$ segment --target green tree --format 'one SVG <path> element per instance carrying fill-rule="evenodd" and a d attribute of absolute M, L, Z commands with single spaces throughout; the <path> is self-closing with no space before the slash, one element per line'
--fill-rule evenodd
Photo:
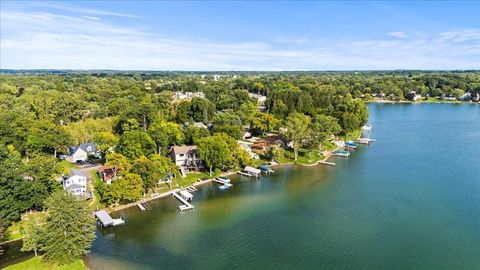
<path fill-rule="evenodd" d="M 139 175 L 132 173 L 126 173 L 113 182 L 109 187 L 110 188 L 114 198 L 115 198 L 116 202 L 125 203 L 133 202 L 138 200 L 142 197 L 143 189 L 143 183 L 142 179 Z"/>
<path fill-rule="evenodd" d="M 62 149 L 66 149 L 70 143 L 70 139 L 68 135 L 65 131 L 62 126 L 58 126 L 50 122 L 42 121 L 35 126 L 31 128 L 28 135 L 27 140 L 27 145 L 31 152 L 41 152 L 51 154 L 56 158 L 58 150 Z"/>
<path fill-rule="evenodd" d="M 113 133 L 106 131 L 108 132 L 103 132 L 95 133 L 94 135 L 94 139 L 93 139 L 97 146 L 97 147 L 102 154 L 103 158 L 105 158 L 108 151 L 109 151 L 115 147 L 119 142 L 119 138 L 115 135 Z"/>
<path fill-rule="evenodd" d="M 106 158 L 106 164 L 114 169 L 114 178 L 118 175 L 122 175 L 130 171 L 131 167 L 131 165 L 128 159 L 123 155 L 119 153 L 107 153 Z"/>
<path fill-rule="evenodd" d="M 142 178 L 143 182 L 143 187 L 146 193 L 149 189 L 153 189 L 158 182 L 161 178 L 161 173 L 159 163 L 149 159 L 143 156 L 134 161 L 132 167 L 132 172 L 138 175 Z"/>
<path fill-rule="evenodd" d="M 220 113 L 215 116 L 213 120 L 213 132 L 216 133 L 224 133 L 236 139 L 237 139 L 241 138 L 242 134 L 241 125 L 242 123 L 239 117 L 232 113 L 226 112 L 224 113 Z"/>
<path fill-rule="evenodd" d="M 46 204 L 48 209 L 43 231 L 42 236 L 42 243 L 41 251 L 44 252 L 43 257 L 45 260 L 52 261 L 62 264 L 70 263 L 81 258 L 88 253 L 92 243 L 95 238 L 95 220 L 85 201 L 82 200 L 67 192 L 59 191 L 54 193 L 47 199 Z"/>
<path fill-rule="evenodd" d="M 152 138 L 150 137 L 148 133 L 141 131 L 135 130 L 137 131 L 132 131 L 126 132 L 121 135 L 118 147 L 118 151 L 125 156 L 130 160 L 133 160 L 143 155 L 147 156 L 154 153 L 156 150 L 156 145 Z"/>
<path fill-rule="evenodd" d="M 42 231 L 40 225 L 41 224 L 37 224 L 34 218 L 30 218 L 24 225 L 22 228 L 22 233 L 23 237 L 22 242 L 22 246 L 21 251 L 34 251 L 35 256 L 37 256 L 37 251 L 40 250 L 41 246 L 42 236 Z"/>
<path fill-rule="evenodd" d="M 285 150 L 281 147 L 277 145 L 273 145 L 269 147 L 267 151 L 267 155 L 271 160 L 280 159 L 278 158 L 283 158 L 285 155 Z"/>
<path fill-rule="evenodd" d="M 321 147 L 321 145 L 330 135 L 337 134 L 341 132 L 341 126 L 338 124 L 338 120 L 334 117 L 326 115 L 320 114 L 315 116 L 312 125 L 312 144 L 315 146 Z"/>
<path fill-rule="evenodd" d="M 204 137 L 210 136 L 210 133 L 208 129 L 203 127 L 196 127 L 192 125 L 189 125 L 185 130 L 185 144 L 189 145 L 194 144 L 196 144 L 198 140 Z"/>
<path fill-rule="evenodd" d="M 148 132 L 151 137 L 155 142 L 158 147 L 158 153 L 162 153 L 161 149 L 165 149 L 164 154 L 166 151 L 168 146 L 174 145 L 178 145 L 182 143 L 184 139 L 184 135 L 181 126 L 175 123 L 167 122 L 163 120 L 159 120 L 152 123 L 149 128 Z"/>
<path fill-rule="evenodd" d="M 215 134 L 215 135 L 203 138 L 198 141 L 198 145 L 197 149 L 199 153 L 201 158 L 209 169 L 210 174 L 211 176 L 214 168 L 224 168 L 228 165 L 231 160 L 231 152 L 229 144 L 221 134 Z"/>
<path fill-rule="evenodd" d="M 294 151 L 295 161 L 298 157 L 298 151 L 300 147 L 304 144 L 304 141 L 308 139 L 311 133 L 310 126 L 311 121 L 310 117 L 300 113 L 292 113 L 287 119 L 286 123 L 286 127 L 283 131 L 282 134 L 292 143 L 292 147 Z"/>
<path fill-rule="evenodd" d="M 253 130 L 262 134 L 263 136 L 267 132 L 272 131 L 279 121 L 272 115 L 267 113 L 257 112 L 252 117 L 250 121 L 251 125 L 250 126 Z"/>

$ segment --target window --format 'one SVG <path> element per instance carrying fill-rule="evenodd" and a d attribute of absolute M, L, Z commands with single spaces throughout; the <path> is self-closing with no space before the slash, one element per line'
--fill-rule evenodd
<path fill-rule="evenodd" d="M 184 154 L 179 154 L 180 157 L 184 157 Z"/>

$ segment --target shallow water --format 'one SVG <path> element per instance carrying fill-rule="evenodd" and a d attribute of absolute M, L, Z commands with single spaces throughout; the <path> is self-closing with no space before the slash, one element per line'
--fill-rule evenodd
<path fill-rule="evenodd" d="M 321 165 L 313 167 L 288 166 L 276 169 L 276 173 L 256 181 L 242 177 L 233 178 L 233 188 L 219 191 L 217 184 L 207 184 L 194 194 L 195 210 L 179 213 L 177 201 L 171 198 L 151 202 L 152 210 L 141 213 L 136 207 L 121 211 L 115 214 L 127 218 L 127 225 L 98 231 L 87 265 L 94 269 L 363 269 L 480 269 L 480 105 L 436 104 L 406 105 L 370 104 L 370 122 L 374 124 L 373 135 L 377 142 L 353 151 L 349 159 L 334 158 L 335 167 Z"/>

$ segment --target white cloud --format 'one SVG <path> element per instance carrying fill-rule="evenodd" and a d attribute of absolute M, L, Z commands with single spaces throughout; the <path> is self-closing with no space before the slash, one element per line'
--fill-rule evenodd
<path fill-rule="evenodd" d="M 398 38 L 408 38 L 408 35 L 404 32 L 389 32 L 388 35 Z"/>
<path fill-rule="evenodd" d="M 248 41 L 233 43 L 212 41 L 170 38 L 131 27 L 125 27 L 110 23 L 97 17 L 83 14 L 71 15 L 57 14 L 46 12 L 19 12 L 1 10 L 0 68 L 22 69 L 39 68 L 74 69 L 120 69 L 187 70 L 308 70 L 385 69 L 480 69 L 480 55 L 479 30 L 475 29 L 429 34 L 403 34 L 409 38 L 371 40 L 348 40 L 314 43 L 305 39 L 277 39 L 270 42 Z"/>

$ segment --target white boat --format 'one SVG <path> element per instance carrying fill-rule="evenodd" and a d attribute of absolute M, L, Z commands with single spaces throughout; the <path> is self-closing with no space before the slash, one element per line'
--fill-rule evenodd
<path fill-rule="evenodd" d="M 232 185 L 233 187 L 233 185 L 229 183 L 226 183 L 220 186 L 218 187 L 223 190 L 226 189 L 230 188 Z"/>

